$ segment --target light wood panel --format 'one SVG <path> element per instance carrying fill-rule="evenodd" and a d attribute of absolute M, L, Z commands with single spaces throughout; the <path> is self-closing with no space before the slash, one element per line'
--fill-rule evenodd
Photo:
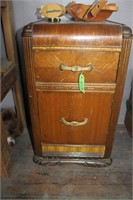
<path fill-rule="evenodd" d="M 71 152 L 75 153 L 73 152 L 89 153 L 100 153 L 100 156 L 103 156 L 105 151 L 105 146 L 103 145 L 100 146 L 96 145 L 92 146 L 94 145 L 62 145 L 58 144 L 56 145 L 46 144 L 42 144 L 42 151 L 45 152 Z"/>

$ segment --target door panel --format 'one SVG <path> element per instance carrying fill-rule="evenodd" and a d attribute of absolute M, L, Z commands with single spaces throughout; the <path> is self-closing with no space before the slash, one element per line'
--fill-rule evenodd
<path fill-rule="evenodd" d="M 41 142 L 45 144 L 73 144 L 100 145 L 104 145 L 106 141 L 106 137 L 108 130 L 109 123 L 110 117 L 113 94 L 111 93 L 93 93 L 89 92 L 84 94 L 75 92 L 76 93 L 68 92 L 38 92 L 38 99 L 39 113 L 41 132 Z M 61 121 L 62 116 L 67 122 L 75 121 L 79 122 L 83 122 L 85 117 L 89 121 L 84 125 L 76 126 L 64 125 Z"/>

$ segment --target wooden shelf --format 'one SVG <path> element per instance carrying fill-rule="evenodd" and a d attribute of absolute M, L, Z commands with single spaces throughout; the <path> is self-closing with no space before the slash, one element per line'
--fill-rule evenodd
<path fill-rule="evenodd" d="M 6 58 L 1 58 L 0 61 L 1 62 L 0 71 L 1 79 L 4 75 L 5 77 L 6 72 L 7 74 L 8 72 L 15 64 L 14 62 L 6 60 L 8 59 Z"/>
<path fill-rule="evenodd" d="M 17 115 L 21 123 L 25 126 L 25 121 L 23 105 L 22 97 L 21 92 L 21 88 L 19 76 L 19 71 L 18 67 L 17 54 L 14 35 L 12 15 L 12 3 L 13 2 L 4 0 L 5 1 L 1 1 L 1 19 L 3 31 L 4 40 L 5 44 L 7 58 L 1 58 L 0 74 L 1 80 L 1 102 L 7 94 L 11 89 L 13 94 Z M 7 143 L 6 131 L 4 127 L 4 125 L 2 119 L 1 120 L 1 146 L 2 148 L 0 152 L 1 175 L 3 177 L 8 177 L 9 171 L 10 166 L 12 161 L 11 156 L 10 150 Z"/>

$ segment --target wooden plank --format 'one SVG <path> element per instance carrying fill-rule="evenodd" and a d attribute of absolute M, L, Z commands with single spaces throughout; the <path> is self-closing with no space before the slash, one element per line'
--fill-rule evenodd
<path fill-rule="evenodd" d="M 0 160 L 1 170 L 1 176 L 4 177 L 8 177 L 9 173 L 9 169 L 11 165 L 11 154 L 7 141 L 7 134 L 3 124 L 2 118 L 0 116 L 1 120 L 1 129 L 0 133 L 1 143 Z M 1 112 L 0 114 L 1 116 Z"/>
<path fill-rule="evenodd" d="M 12 66 L 5 74 L 2 78 L 1 83 L 1 100 L 3 100 L 9 90 L 10 90 L 17 79 L 17 75 L 16 71 L 15 64 L 13 65 Z"/>
<path fill-rule="evenodd" d="M 7 7 L 7 1 L 5 0 L 2 0 L 0 1 L 1 5 L 2 9 L 3 7 Z"/>
<path fill-rule="evenodd" d="M 7 4 L 7 6 L 1 9 L 1 13 L 2 21 L 3 30 L 5 41 L 7 56 L 8 60 L 11 61 L 15 62 L 15 58 L 14 45 L 13 35 L 12 24 L 13 26 L 12 22 L 11 7 L 11 2 L 9 1 L 5 3 Z"/>

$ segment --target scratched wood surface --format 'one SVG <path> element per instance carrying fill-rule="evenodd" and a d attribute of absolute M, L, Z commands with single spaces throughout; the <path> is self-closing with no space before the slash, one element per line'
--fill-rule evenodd
<path fill-rule="evenodd" d="M 129 136 L 126 129 L 125 129 L 124 125 L 118 125 L 116 132 L 116 137 L 112 153 L 113 163 L 111 166 L 104 168 L 92 168 L 78 165 L 70 164 L 63 165 L 57 166 L 40 166 L 36 164 L 32 161 L 33 152 L 28 135 L 26 131 L 22 136 L 17 139 L 16 146 L 12 149 L 13 163 L 12 167 L 10 171 L 10 179 L 2 179 L 1 186 L 1 199 L 61 199 L 69 200 L 86 199 L 94 200 L 99 199 L 104 200 L 108 199 L 110 200 L 114 199 L 125 200 L 132 199 L 132 140 Z"/>

